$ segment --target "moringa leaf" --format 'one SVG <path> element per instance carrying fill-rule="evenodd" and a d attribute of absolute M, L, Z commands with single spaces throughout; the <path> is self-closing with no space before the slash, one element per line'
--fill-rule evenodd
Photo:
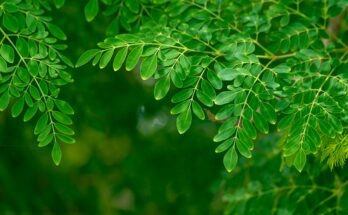
<path fill-rule="evenodd" d="M 90 22 L 94 20 L 94 19 L 97 15 L 99 11 L 99 5 L 98 0 L 89 0 L 87 4 L 84 9 L 85 16 L 87 21 Z"/>
<path fill-rule="evenodd" d="M 140 73 L 142 79 L 145 80 L 146 80 L 153 76 L 156 71 L 157 67 L 157 54 L 153 55 L 144 59 L 144 61 L 142 63 Z"/>
<path fill-rule="evenodd" d="M 179 133 L 182 134 L 186 132 L 190 127 L 192 122 L 192 112 L 190 108 L 188 108 L 188 109 L 178 115 L 176 122 L 177 128 Z"/>

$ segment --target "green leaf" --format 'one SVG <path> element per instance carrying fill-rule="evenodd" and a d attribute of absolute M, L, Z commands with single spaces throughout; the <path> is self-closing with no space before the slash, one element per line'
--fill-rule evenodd
<path fill-rule="evenodd" d="M 130 52 L 127 58 L 126 63 L 126 70 L 129 71 L 133 70 L 136 66 L 137 65 L 140 58 L 142 54 L 143 50 L 143 46 L 137 46 L 131 51 Z"/>
<path fill-rule="evenodd" d="M 37 141 L 41 142 L 42 141 L 43 141 L 48 137 L 52 130 L 52 126 L 46 126 L 43 131 L 41 131 L 37 138 Z"/>
<path fill-rule="evenodd" d="M 236 97 L 238 93 L 238 91 L 224 91 L 217 95 L 214 101 L 216 105 L 222 105 L 232 102 Z"/>
<path fill-rule="evenodd" d="M 24 122 L 26 122 L 30 120 L 34 117 L 37 112 L 38 108 L 38 104 L 36 103 L 31 107 L 29 107 L 25 113 L 23 118 Z"/>
<path fill-rule="evenodd" d="M 299 139 L 295 137 L 295 139 L 293 136 L 289 136 L 292 138 L 287 140 L 286 144 L 284 144 L 283 151 L 283 156 L 286 157 L 292 156 L 294 154 L 298 151 L 301 146 L 299 143 Z"/>
<path fill-rule="evenodd" d="M 22 81 L 27 84 L 29 84 L 30 80 L 30 74 L 23 68 L 18 68 L 17 73 L 17 74 Z"/>
<path fill-rule="evenodd" d="M 170 112 L 173 115 L 178 114 L 183 112 L 187 109 L 188 109 L 190 105 L 190 101 L 188 100 L 183 102 L 182 102 L 173 107 Z"/>
<path fill-rule="evenodd" d="M 184 55 L 181 55 L 180 60 L 180 64 L 183 70 L 188 70 L 190 68 L 191 64 L 191 63 L 188 57 Z"/>
<path fill-rule="evenodd" d="M 236 167 L 238 160 L 238 155 L 236 151 L 235 146 L 233 146 L 228 150 L 224 156 L 223 161 L 225 167 L 228 172 L 232 172 L 232 170 Z"/>
<path fill-rule="evenodd" d="M 246 142 L 241 141 L 237 141 L 236 143 L 238 150 L 240 154 L 247 158 L 251 158 L 252 156 L 251 151 L 250 153 L 249 147 L 244 143 Z"/>
<path fill-rule="evenodd" d="M 2 94 L 0 98 L 0 111 L 4 111 L 8 106 L 10 101 L 10 96 L 9 92 L 6 92 Z"/>
<path fill-rule="evenodd" d="M 57 111 L 53 111 L 52 114 L 53 118 L 59 122 L 66 125 L 71 125 L 72 123 L 72 121 L 70 117 L 62 113 Z"/>
<path fill-rule="evenodd" d="M 83 53 L 79 58 L 76 64 L 76 68 L 80 67 L 84 65 L 90 61 L 99 53 L 100 53 L 100 50 L 98 49 L 92 49 L 90 50 L 89 50 Z"/>
<path fill-rule="evenodd" d="M 49 118 L 48 113 L 46 113 L 42 115 L 37 122 L 34 130 L 34 134 L 37 135 L 41 133 L 43 131 L 44 131 L 47 126 Z"/>
<path fill-rule="evenodd" d="M 332 137 L 333 139 L 334 135 L 334 127 L 330 125 L 328 121 L 320 120 L 319 121 L 319 125 L 320 131 L 324 134 L 329 137 Z"/>
<path fill-rule="evenodd" d="M 121 48 L 117 53 L 114 59 L 113 63 L 113 67 L 114 71 L 118 71 L 122 66 L 126 58 L 128 51 L 128 47 L 123 47 L 125 48 Z"/>
<path fill-rule="evenodd" d="M 100 53 L 97 53 L 92 62 L 92 64 L 93 66 L 97 65 L 100 60 L 101 57 L 103 53 L 102 52 L 98 52 Z"/>
<path fill-rule="evenodd" d="M 13 15 L 9 13 L 5 13 L 4 15 L 3 13 L 3 26 L 8 30 L 15 33 L 19 30 L 19 26 L 18 21 L 16 17 L 16 16 Z"/>
<path fill-rule="evenodd" d="M 58 39 L 62 40 L 66 40 L 67 38 L 65 34 L 61 28 L 56 25 L 50 23 L 46 23 L 47 28 L 50 33 L 55 37 Z"/>
<path fill-rule="evenodd" d="M 104 69 L 107 66 L 111 59 L 113 55 L 114 51 L 114 49 L 109 49 L 111 50 L 108 50 L 104 53 L 103 54 L 101 58 L 99 63 L 99 67 L 100 69 Z"/>
<path fill-rule="evenodd" d="M 178 92 L 172 97 L 171 101 L 172 103 L 176 103 L 189 99 L 192 95 L 194 91 L 193 89 L 184 89 Z"/>
<path fill-rule="evenodd" d="M 75 142 L 75 139 L 71 137 L 61 134 L 59 134 L 55 135 L 59 138 L 58 139 L 65 143 L 72 144 L 76 143 Z"/>
<path fill-rule="evenodd" d="M 41 137 L 43 138 L 40 140 L 39 141 L 38 147 L 44 147 L 51 143 L 54 139 L 54 135 L 52 134 L 48 134 Z M 45 132 L 42 132 L 42 134 L 40 136 L 45 133 Z M 47 129 L 48 132 L 51 130 Z M 46 131 L 46 129 L 44 130 Z"/>
<path fill-rule="evenodd" d="M 72 115 L 74 114 L 74 110 L 73 109 L 70 105 L 70 104 L 64 101 L 56 99 L 57 100 L 54 100 L 55 103 L 57 107 L 61 112 L 65 114 Z"/>
<path fill-rule="evenodd" d="M 344 129 L 342 123 L 339 119 L 332 115 L 333 116 L 329 116 L 328 119 L 333 127 L 334 127 L 337 133 L 342 134 Z"/>
<path fill-rule="evenodd" d="M 170 89 L 170 77 L 168 76 L 166 76 L 156 82 L 154 89 L 154 96 L 156 100 L 159 100 L 165 97 L 169 91 Z"/>
<path fill-rule="evenodd" d="M 75 133 L 72 129 L 64 125 L 59 123 L 55 123 L 55 128 L 60 132 L 63 134 L 68 135 L 74 135 Z"/>
<path fill-rule="evenodd" d="M 4 57 L 3 59 L 0 55 L 0 73 L 6 73 L 7 71 L 7 67 L 8 69 L 7 63 L 4 59 Z"/>
<path fill-rule="evenodd" d="M 233 143 L 232 139 L 229 139 L 227 140 L 222 143 L 215 149 L 215 153 L 220 153 L 225 151 L 233 145 Z"/>
<path fill-rule="evenodd" d="M 192 110 L 193 112 L 197 117 L 198 118 L 201 120 L 204 120 L 205 118 L 205 114 L 200 104 L 197 102 L 193 100 L 192 103 Z"/>
<path fill-rule="evenodd" d="M 202 91 L 205 95 L 209 97 L 209 100 L 213 100 L 216 96 L 216 94 L 215 90 L 209 82 L 205 80 L 201 80 L 201 87 L 200 91 Z"/>
<path fill-rule="evenodd" d="M 33 60 L 29 62 L 28 65 L 29 68 L 28 69 L 29 73 L 33 76 L 37 76 L 39 72 L 39 66 L 37 62 Z"/>
<path fill-rule="evenodd" d="M 61 149 L 58 143 L 56 142 L 55 142 L 51 152 L 51 155 L 52 159 L 57 167 L 60 164 L 62 155 Z"/>
<path fill-rule="evenodd" d="M 55 2 L 56 8 L 60 8 L 64 5 L 65 1 L 66 0 L 54 0 Z"/>
<path fill-rule="evenodd" d="M 30 56 L 35 56 L 37 54 L 38 50 L 38 46 L 36 42 L 29 40 L 28 42 L 29 52 Z"/>
<path fill-rule="evenodd" d="M 175 70 L 174 72 L 172 72 L 170 73 L 171 79 L 174 85 L 178 88 L 182 88 L 183 86 L 183 81 L 179 75 Z"/>
<path fill-rule="evenodd" d="M 18 89 L 19 88 L 11 87 L 9 89 L 11 95 L 17 98 L 19 98 L 21 95 Z M 16 84 L 19 84 L 17 81 Z"/>
<path fill-rule="evenodd" d="M 260 110 L 261 114 L 266 120 L 272 124 L 275 124 L 276 122 L 276 114 L 274 108 L 270 105 L 266 103 L 260 103 Z"/>
<path fill-rule="evenodd" d="M 2 44 L 2 45 L 0 49 L 0 55 L 9 63 L 13 63 L 15 58 L 15 54 L 14 49 L 10 46 L 6 44 Z"/>
<path fill-rule="evenodd" d="M 23 110 L 24 106 L 24 98 L 21 98 L 12 106 L 11 115 L 12 113 L 12 117 L 18 117 Z"/>
<path fill-rule="evenodd" d="M 269 127 L 267 123 L 263 117 L 257 112 L 254 112 L 253 114 L 254 120 L 254 124 L 257 129 L 261 132 L 267 134 L 269 129 Z"/>
<path fill-rule="evenodd" d="M 223 85 L 222 81 L 216 74 L 216 73 L 211 70 L 208 70 L 207 75 L 207 77 L 209 81 L 215 89 L 221 89 Z"/>
<path fill-rule="evenodd" d="M 74 65 L 70 59 L 63 55 L 59 54 L 59 56 L 63 62 L 67 65 L 72 68 L 74 67 Z"/>
<path fill-rule="evenodd" d="M 134 13 L 138 13 L 140 6 L 138 1 L 130 0 L 125 0 L 125 5 Z"/>
<path fill-rule="evenodd" d="M 41 96 L 39 90 L 34 85 L 30 85 L 29 90 L 30 94 L 32 97 L 33 98 L 36 100 L 40 100 L 41 98 Z"/>
<path fill-rule="evenodd" d="M 280 26 L 283 27 L 289 24 L 289 15 L 288 14 L 284 16 L 280 19 Z"/>
<path fill-rule="evenodd" d="M 256 138 L 257 133 L 254 127 L 249 120 L 245 119 L 243 119 L 243 126 L 244 130 L 248 136 L 249 138 L 254 139 Z"/>
<path fill-rule="evenodd" d="M 292 123 L 293 119 L 294 121 L 294 117 L 293 115 L 289 115 L 284 117 L 280 120 L 279 121 L 277 127 L 278 131 L 281 131 L 286 129 L 290 127 Z"/>
<path fill-rule="evenodd" d="M 99 11 L 99 5 L 98 0 L 89 0 L 87 4 L 84 9 L 85 16 L 87 21 L 89 22 L 93 21 L 93 20 L 97 15 Z"/>
<path fill-rule="evenodd" d="M 276 73 L 281 74 L 285 74 L 290 72 L 291 70 L 291 68 L 289 66 L 282 64 L 280 65 L 279 65 L 273 68 L 272 70 Z"/>
<path fill-rule="evenodd" d="M 35 104 L 34 103 L 31 96 L 27 93 L 27 94 L 24 95 L 24 97 L 26 104 L 30 107 L 31 107 Z"/>
<path fill-rule="evenodd" d="M 277 112 L 281 111 L 285 109 L 289 106 L 290 102 L 289 100 L 281 100 L 280 102 L 279 100 L 275 106 L 275 111 Z"/>
<path fill-rule="evenodd" d="M 39 102 L 38 100 L 38 105 L 39 111 L 43 112 L 46 111 L 46 105 L 44 101 L 40 100 Z"/>
<path fill-rule="evenodd" d="M 213 139 L 214 142 L 220 142 L 225 140 L 229 138 L 235 133 L 236 127 L 232 127 L 232 128 L 225 129 L 218 133 L 218 135 L 217 133 Z"/>
<path fill-rule="evenodd" d="M 140 72 L 141 78 L 144 80 L 146 80 L 153 76 L 156 71 L 157 67 L 157 56 L 156 54 L 149 57 L 145 58 L 142 64 Z"/>
<path fill-rule="evenodd" d="M 224 122 L 223 123 L 219 128 L 218 131 L 219 133 L 227 129 L 234 128 L 236 128 L 237 119 L 236 117 L 232 117 L 228 119 Z"/>
<path fill-rule="evenodd" d="M 232 104 L 227 104 L 229 105 L 224 105 L 215 115 L 215 119 L 218 120 L 224 120 L 228 118 L 233 114 L 234 110 L 234 105 Z"/>
<path fill-rule="evenodd" d="M 294 161 L 294 165 L 299 172 L 303 172 L 302 171 L 306 163 L 306 155 L 304 151 L 305 150 L 300 149 L 296 154 Z"/>
<path fill-rule="evenodd" d="M 16 47 L 20 54 L 24 57 L 28 57 L 29 55 L 29 50 L 28 43 L 22 38 L 18 38 L 16 41 Z"/>
<path fill-rule="evenodd" d="M 187 110 L 179 114 L 176 121 L 177 128 L 179 133 L 182 134 L 186 132 L 190 127 L 192 122 L 192 113 L 190 108 L 187 109 Z"/>
<path fill-rule="evenodd" d="M 213 105 L 213 99 L 207 95 L 207 94 L 200 90 L 197 90 L 196 93 L 196 95 L 199 101 L 203 104 L 209 107 L 212 107 Z"/>
<path fill-rule="evenodd" d="M 254 147 L 254 145 L 252 139 L 254 138 L 252 138 L 246 133 L 244 129 L 241 129 L 238 134 L 239 134 L 239 136 L 238 141 L 245 146 L 248 150 L 252 150 Z"/>
<path fill-rule="evenodd" d="M 218 72 L 218 74 L 217 74 L 220 79 L 224 81 L 231 81 L 235 79 L 238 75 L 240 75 L 240 73 L 239 73 L 235 70 L 229 69 L 231 68 L 225 68 L 227 69 L 223 69 Z"/>

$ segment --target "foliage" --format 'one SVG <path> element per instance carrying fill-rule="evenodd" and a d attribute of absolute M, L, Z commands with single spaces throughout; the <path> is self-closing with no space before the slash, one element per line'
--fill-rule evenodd
<path fill-rule="evenodd" d="M 83 176 L 79 179 L 77 174 L 70 176 L 75 180 L 85 180 L 85 174 L 93 174 L 92 181 L 102 177 L 103 182 L 96 182 L 98 187 L 87 192 L 88 208 L 80 209 L 79 202 L 67 202 L 63 193 L 58 191 L 59 207 L 53 200 L 46 206 L 46 198 L 23 201 L 6 197 L 21 190 L 42 189 L 41 168 L 30 170 L 24 165 L 11 177 L 13 169 L 0 165 L 1 184 L 7 189 L 0 189 L 0 211 L 26 212 L 28 208 L 47 214 L 48 206 L 57 212 L 68 210 L 102 212 L 95 205 L 90 193 L 100 192 L 100 199 L 106 199 L 118 192 L 121 187 L 130 187 L 136 197 L 147 201 L 135 211 L 146 211 L 150 214 L 162 213 L 168 210 L 153 209 L 152 200 L 162 205 L 183 203 L 183 208 L 167 209 L 177 214 L 201 214 L 215 206 L 205 198 L 201 203 L 190 193 L 207 187 L 207 181 L 217 177 L 219 169 L 207 154 L 203 139 L 211 135 L 216 143 L 215 152 L 223 154 L 223 163 L 228 172 L 212 186 L 218 202 L 223 197 L 226 214 L 346 214 L 347 187 L 347 174 L 335 166 L 343 166 L 348 156 L 348 113 L 348 50 L 347 39 L 348 23 L 347 0 L 216 0 L 88 0 L 84 3 L 60 0 L 0 0 L 0 111 L 5 111 L 15 118 L 22 114 L 24 121 L 31 121 L 40 147 L 50 145 L 53 162 L 58 165 L 62 157 L 61 143 L 74 143 L 71 115 L 75 112 L 68 102 L 71 96 L 78 116 L 75 124 L 89 122 L 95 127 L 107 127 L 103 138 L 95 138 L 90 130 L 78 127 L 78 140 L 91 145 L 71 146 L 66 149 L 66 160 L 79 168 L 69 167 L 69 172 L 79 171 Z M 125 84 L 137 72 L 140 77 L 133 77 L 131 81 L 144 80 L 145 85 L 154 87 L 153 93 L 156 100 L 170 99 L 173 104 L 170 114 L 176 115 L 176 128 L 180 134 L 186 133 L 193 124 L 197 125 L 189 135 L 172 137 L 170 120 L 164 124 L 167 129 L 156 132 L 145 141 L 156 143 L 157 152 L 146 145 L 132 147 L 138 152 L 133 156 L 125 156 L 130 147 L 128 141 L 109 139 L 125 130 L 130 130 L 132 141 L 137 142 L 147 138 L 135 135 L 134 121 L 148 122 L 140 108 L 138 119 L 130 113 L 138 107 L 133 107 L 146 93 L 147 87 Z M 68 186 L 68 194 L 78 195 L 81 189 L 89 189 L 90 182 L 63 182 L 65 177 L 50 173 L 50 179 L 61 191 Z M 0 147 L 7 147 L 5 142 L 14 143 L 22 135 L 29 139 L 25 129 L 18 135 L 11 133 L 7 123 L 1 131 Z M 86 17 L 79 16 L 72 23 L 60 14 L 50 19 L 56 9 L 62 8 L 64 4 L 75 4 L 74 8 L 57 12 L 74 13 L 77 7 Z M 28 153 L 32 149 L 29 145 L 20 155 L 6 154 L 0 157 L 10 166 L 16 166 L 17 156 L 38 158 L 38 154 Z M 37 176 L 34 187 L 17 186 L 11 178 L 19 180 L 29 172 Z M 112 79 L 110 73 L 90 74 L 89 63 L 102 69 L 127 72 Z M 74 66 L 72 62 L 83 49 L 90 48 L 101 32 L 108 37 L 97 46 L 82 53 Z M 65 87 L 70 91 L 65 94 L 60 89 L 73 81 L 70 72 L 76 66 L 78 82 Z M 106 192 L 116 177 L 119 188 Z M 118 171 L 104 182 L 105 172 L 112 172 L 115 167 Z M 151 111 L 158 111 L 158 104 L 150 104 Z M 205 161 L 194 162 L 190 160 L 193 155 Z M 168 139 L 178 144 L 160 145 Z M 147 167 L 149 163 L 156 166 L 149 174 Z M 216 135 L 212 135 L 214 125 L 220 126 Z M 72 52 L 66 53 L 66 44 L 72 45 Z M 181 149 L 174 155 L 167 148 L 174 150 Z M 81 42 L 73 37 L 82 34 Z M 148 194 L 157 193 L 149 201 Z M 288 166 L 294 166 L 301 175 Z M 133 122 L 131 129 L 125 124 Z M 182 201 L 183 196 L 191 201 Z M 109 212 L 115 210 L 109 205 Z M 151 184 L 159 185 L 155 189 Z M 196 171 L 204 174 L 196 175 Z"/>
<path fill-rule="evenodd" d="M 38 137 L 39 147 L 43 147 L 49 144 L 53 144 L 52 151 L 52 159 L 57 166 L 61 159 L 61 151 L 59 142 L 68 143 L 75 143 L 74 139 L 69 136 L 74 134 L 72 129 L 67 127 L 73 123 L 69 115 L 75 113 L 68 103 L 59 99 L 60 87 L 72 81 L 71 75 L 67 72 L 68 66 L 73 66 L 70 60 L 61 53 L 62 50 L 66 49 L 66 45 L 59 43 L 67 38 L 63 31 L 56 25 L 51 22 L 51 18 L 44 16 L 44 12 L 41 8 L 50 9 L 50 5 L 46 2 L 42 1 L 32 1 L 11 0 L 1 2 L 0 7 L 1 22 L 0 31 L 1 35 L 0 60 L 1 83 L 0 92 L 0 110 L 3 111 L 12 103 L 11 113 L 13 117 L 17 117 L 22 113 L 24 114 L 23 119 L 26 122 L 39 115 L 34 132 Z M 57 6 L 61 5 L 63 1 L 56 1 Z"/>
<path fill-rule="evenodd" d="M 301 175 L 285 166 L 283 172 L 277 171 L 281 161 L 279 157 L 280 150 L 273 150 L 275 147 L 274 139 L 280 138 L 273 134 L 261 139 L 258 143 L 262 145 L 255 154 L 254 159 L 247 161 L 243 166 L 236 168 L 232 175 L 226 175 L 219 185 L 217 189 L 223 192 L 223 201 L 227 204 L 225 208 L 225 214 L 232 214 L 236 215 L 243 214 L 280 214 L 284 215 L 299 214 L 347 214 L 348 210 L 347 203 L 348 199 L 348 195 L 346 191 L 348 183 L 348 176 L 343 169 L 337 169 L 333 172 L 326 168 L 321 168 L 319 163 L 312 160 L 308 161 L 311 165 L 304 169 L 307 169 Z M 262 177 L 259 176 L 262 171 Z"/>
<path fill-rule="evenodd" d="M 84 10 L 87 21 L 92 21 L 98 14 L 101 2 L 108 6 L 104 14 L 117 16 L 111 23 L 112 34 L 122 31 L 132 32 L 111 37 L 98 44 L 99 48 L 86 51 L 75 64 L 79 67 L 91 61 L 102 69 L 112 62 L 113 71 L 119 71 L 123 65 L 127 71 L 139 69 L 142 80 L 155 79 L 154 95 L 157 100 L 164 99 L 173 87 L 177 91 L 170 100 L 175 104 L 170 113 L 177 115 L 177 130 L 182 134 L 190 128 L 194 116 L 203 121 L 208 112 L 216 112 L 214 119 L 222 123 L 213 141 L 221 143 L 216 149 L 217 153 L 226 152 L 223 161 L 226 168 L 229 172 L 235 168 L 239 156 L 251 158 L 257 133 L 267 133 L 276 126 L 283 137 L 281 141 L 282 155 L 289 166 L 294 165 L 300 172 L 304 168 L 308 155 L 317 153 L 329 138 L 339 139 L 346 128 L 348 119 L 347 110 L 347 47 L 345 37 L 346 12 L 347 1 L 313 1 L 314 7 L 307 2 L 297 1 L 211 1 L 203 0 L 151 1 L 89 0 Z M 72 65 L 71 61 L 60 52 L 67 47 L 58 41 L 67 39 L 64 32 L 47 17 L 43 15 L 43 9 L 50 10 L 50 4 L 43 1 L 30 1 L 12 0 L 1 3 L 2 25 L 0 29 L 2 36 L 0 65 L 2 74 L 0 108 L 4 111 L 13 100 L 12 116 L 16 117 L 24 112 L 24 122 L 32 119 L 38 111 L 42 113 L 36 124 L 35 132 L 38 136 L 39 146 L 45 146 L 53 142 L 52 157 L 56 164 L 61 160 L 61 153 L 58 141 L 74 144 L 74 139 L 69 136 L 75 133 L 68 127 L 72 122 L 69 115 L 74 113 L 69 103 L 58 99 L 59 87 L 73 81 L 65 70 Z M 342 156 L 334 156 L 324 149 L 323 158 L 329 157 L 329 163 L 336 163 Z M 55 7 L 61 7 L 65 1 L 54 1 Z"/>
<path fill-rule="evenodd" d="M 213 141 L 220 143 L 216 149 L 217 153 L 226 152 L 223 161 L 226 168 L 229 172 L 235 168 L 240 156 L 251 158 L 257 133 L 267 134 L 276 127 L 283 137 L 280 142 L 283 156 L 289 166 L 294 165 L 300 172 L 304 168 L 308 154 L 317 154 L 322 146 L 341 135 L 346 128 L 348 120 L 347 109 L 348 105 L 347 46 L 344 26 L 347 22 L 346 13 L 347 1 L 232 1 L 209 1 L 205 0 L 193 1 L 184 0 L 172 1 L 152 1 L 152 7 L 148 8 L 149 1 L 102 1 L 107 4 L 118 5 L 117 19 L 113 21 L 131 33 L 109 37 L 99 44 L 99 48 L 86 51 L 79 59 L 75 66 L 79 67 L 91 61 L 101 69 L 112 63 L 113 71 L 118 71 L 123 65 L 127 71 L 138 69 L 142 80 L 155 79 L 154 94 L 155 99 L 159 100 L 167 96 L 171 88 L 177 89 L 171 100 L 175 104 L 170 113 L 177 116 L 177 128 L 180 133 L 185 133 L 190 127 L 194 116 L 202 120 L 206 119 L 207 112 L 216 112 L 214 119 L 222 123 Z M 87 20 L 91 20 L 99 11 L 98 0 L 90 0 L 85 9 Z M 343 158 L 329 153 L 329 161 Z M 126 15 L 129 19 L 121 19 Z"/>
<path fill-rule="evenodd" d="M 345 132 L 339 135 L 333 140 L 325 140 L 326 144 L 321 148 L 320 152 L 320 156 L 322 160 L 323 160 L 327 159 L 327 163 L 332 170 L 335 166 L 344 166 L 345 162 L 345 161 L 348 157 L 348 153 L 347 149 L 348 139 L 347 131 L 345 131 Z"/>

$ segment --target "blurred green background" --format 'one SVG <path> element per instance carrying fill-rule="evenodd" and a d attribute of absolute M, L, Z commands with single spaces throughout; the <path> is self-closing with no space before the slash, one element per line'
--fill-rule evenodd
<path fill-rule="evenodd" d="M 111 68 L 100 70 L 89 65 L 72 71 L 75 82 L 63 88 L 61 97 L 70 102 L 75 109 L 74 124 L 77 142 L 75 145 L 63 145 L 63 156 L 61 165 L 56 167 L 50 159 L 50 148 L 38 148 L 33 133 L 34 124 L 23 123 L 21 118 L 13 119 L 8 112 L 0 113 L 0 214 L 215 214 L 222 210 L 212 191 L 212 186 L 224 171 L 221 158 L 214 153 L 214 146 L 211 140 L 216 128 L 211 122 L 196 122 L 190 132 L 182 136 L 177 133 L 175 126 L 175 119 L 168 114 L 171 107 L 170 101 L 166 100 L 157 102 L 153 99 L 153 83 L 140 81 L 136 72 L 124 72 L 114 73 Z M 62 27 L 68 36 L 69 49 L 64 53 L 75 61 L 84 50 L 96 47 L 97 43 L 105 38 L 106 29 L 111 20 L 103 16 L 91 23 L 86 23 L 83 12 L 83 4 L 79 1 L 67 1 L 62 9 L 53 11 L 55 23 Z"/>

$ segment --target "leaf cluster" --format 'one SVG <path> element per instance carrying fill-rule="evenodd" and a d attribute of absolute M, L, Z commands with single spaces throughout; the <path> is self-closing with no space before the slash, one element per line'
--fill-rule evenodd
<path fill-rule="evenodd" d="M 76 68 L 91 62 L 103 69 L 112 64 L 113 70 L 138 70 L 142 80 L 155 79 L 154 96 L 158 101 L 170 95 L 173 106 L 170 112 L 175 115 L 178 133 L 186 133 L 195 118 L 205 121 L 210 113 L 214 113 L 213 120 L 221 124 L 213 140 L 218 143 L 215 152 L 224 154 L 223 162 L 228 172 L 235 168 L 240 157 L 251 158 L 255 140 L 261 134 L 277 131 L 282 135 L 279 144 L 285 163 L 302 171 L 310 154 L 318 155 L 319 151 L 332 153 L 319 153 L 322 159 L 328 157 L 329 163 L 342 163 L 332 150 L 338 145 L 328 147 L 327 141 L 335 143 L 346 136 L 348 117 L 348 80 L 347 71 L 348 67 L 347 22 L 347 0 L 327 1 L 269 0 L 263 1 L 157 0 L 89 0 L 83 9 L 88 22 L 93 21 L 100 11 L 113 18 L 108 31 L 109 37 L 98 44 L 98 48 L 86 51 L 76 63 Z M 73 143 L 70 115 L 74 112 L 69 104 L 58 98 L 60 87 L 72 81 L 67 69 L 74 66 L 61 52 L 67 47 L 60 42 L 67 39 L 63 31 L 43 14 L 54 7 L 62 7 L 64 0 L 45 1 L 37 0 L 10 0 L 0 2 L 1 33 L 0 62 L 1 79 L 0 94 L 0 110 L 11 108 L 12 116 L 17 117 L 23 112 L 25 122 L 40 114 L 34 133 L 38 135 L 39 147 L 53 143 L 52 159 L 58 164 L 61 157 L 59 142 Z"/>
<path fill-rule="evenodd" d="M 146 6 L 134 6 L 140 4 L 146 5 L 150 1 L 141 1 L 131 4 L 126 1 L 114 1 L 120 4 L 125 3 L 127 7 L 118 7 L 125 19 L 118 20 L 124 28 L 124 33 L 109 37 L 99 44 L 99 48 L 87 51 L 81 56 L 75 66 L 79 67 L 91 61 L 102 69 L 111 63 L 115 72 L 124 67 L 126 71 L 138 69 L 141 79 L 155 79 L 154 96 L 158 101 L 170 94 L 173 107 L 170 114 L 177 115 L 177 128 L 180 133 L 185 133 L 190 127 L 195 117 L 201 120 L 207 119 L 207 112 L 214 112 L 214 120 L 222 123 L 213 140 L 218 143 L 216 153 L 226 152 L 222 161 L 229 172 L 235 168 L 239 157 L 251 158 L 255 140 L 260 133 L 267 134 L 271 131 L 277 130 L 283 137 L 279 143 L 286 164 L 295 166 L 298 171 L 302 171 L 310 154 L 317 154 L 327 140 L 338 139 L 347 128 L 348 95 L 347 57 L 348 51 L 346 41 L 347 1 L 297 1 L 285 0 L 253 1 L 230 1 L 186 0 L 164 1 L 151 1 L 151 9 L 141 16 L 142 22 L 132 25 L 136 19 L 132 19 L 142 7 L 145 11 Z M 93 17 L 99 12 L 94 6 Z M 156 11 L 166 11 L 158 17 Z M 123 21 L 135 27 L 127 28 Z M 122 10 L 133 11 L 132 15 L 127 13 Z"/>
<path fill-rule="evenodd" d="M 276 144 L 275 140 L 279 138 L 276 134 L 272 134 L 260 139 L 259 143 L 263 145 L 255 154 L 254 158 L 237 167 L 235 171 L 230 175 L 225 175 L 222 180 L 218 182 L 219 185 L 216 192 L 223 192 L 223 200 L 226 204 L 224 214 L 282 214 L 286 215 L 299 214 L 346 214 L 348 210 L 346 203 L 348 199 L 348 195 L 345 191 L 348 185 L 347 176 L 344 170 L 336 169 L 332 172 L 327 168 L 321 168 L 319 163 L 310 158 L 310 167 L 307 166 L 306 171 L 300 175 L 292 169 L 285 167 L 283 172 L 277 171 L 281 161 L 279 157 L 280 150 L 273 150 Z M 262 171 L 262 177 L 259 176 Z"/>
<path fill-rule="evenodd" d="M 51 9 L 52 5 L 45 1 L 35 1 L 8 0 L 0 2 L 0 35 L 1 40 L 0 45 L 0 111 L 4 111 L 10 108 L 12 117 L 17 117 L 23 114 L 23 121 L 26 122 L 35 119 L 36 121 L 34 132 L 37 137 L 39 147 L 43 147 L 48 145 L 52 145 L 52 159 L 57 166 L 61 159 L 61 152 L 60 143 L 73 143 L 76 141 L 70 136 L 75 133 L 70 127 L 72 120 L 70 117 L 74 112 L 71 106 L 65 101 L 59 99 L 60 87 L 72 82 L 71 75 L 67 72 L 68 68 L 73 66 L 70 60 L 62 54 L 62 50 L 64 50 L 68 47 L 61 42 L 68 39 L 60 27 L 52 23 L 52 19 L 44 15 L 45 10 Z M 57 7 L 61 6 L 65 1 L 55 1 Z"/>

